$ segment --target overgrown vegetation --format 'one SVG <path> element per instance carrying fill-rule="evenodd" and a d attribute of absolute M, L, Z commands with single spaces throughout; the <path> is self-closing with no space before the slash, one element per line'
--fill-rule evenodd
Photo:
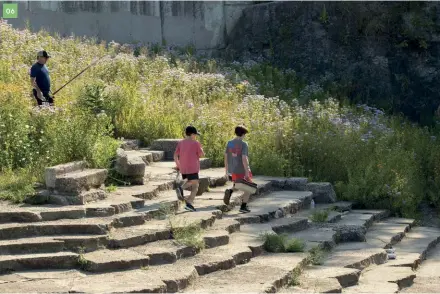
<path fill-rule="evenodd" d="M 217 167 L 223 164 L 224 143 L 233 136 L 233 127 L 242 122 L 250 128 L 248 139 L 253 173 L 277 176 L 304 176 L 316 181 L 330 181 L 336 185 L 338 195 L 341 199 L 354 201 L 367 208 L 389 208 L 398 215 L 414 215 L 420 202 L 426 200 L 440 207 L 440 147 L 435 133 L 426 128 L 421 128 L 399 117 L 386 117 L 381 110 L 362 105 L 352 106 L 336 101 L 319 85 L 307 83 L 297 77 L 294 71 L 277 69 L 268 64 L 251 61 L 228 64 L 193 56 L 193 50 L 171 51 L 158 45 L 155 50 L 113 43 L 96 45 L 94 40 L 88 39 L 53 37 L 44 32 L 33 34 L 27 30 L 17 31 L 1 21 L 0 26 L 0 104 L 0 198 L 19 202 L 34 189 L 33 182 L 43 182 L 44 167 L 84 158 L 93 167 L 109 167 L 120 137 L 141 139 L 146 145 L 156 138 L 180 138 L 186 124 L 193 124 L 204 134 L 201 140 L 207 155 Z M 100 63 L 59 93 L 56 98 L 57 109 L 33 109 L 34 102 L 30 97 L 28 70 L 35 59 L 35 52 L 43 47 L 53 55 L 48 65 L 55 90 L 96 57 L 107 54 L 116 56 Z"/>
<path fill-rule="evenodd" d="M 264 249 L 268 252 L 273 252 L 277 253 L 284 252 L 303 252 L 306 245 L 304 241 L 299 239 L 293 238 L 289 238 L 286 234 L 282 234 L 264 233 L 261 237 L 264 241 Z"/>

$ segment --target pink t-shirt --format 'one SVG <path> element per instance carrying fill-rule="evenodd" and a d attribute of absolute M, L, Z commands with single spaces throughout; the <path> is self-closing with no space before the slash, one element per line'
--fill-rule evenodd
<path fill-rule="evenodd" d="M 185 139 L 178 143 L 175 153 L 179 156 L 180 166 L 180 170 L 181 174 L 194 174 L 199 173 L 200 169 L 200 163 L 199 159 L 202 153 L 202 148 L 201 144 L 197 141 Z"/>

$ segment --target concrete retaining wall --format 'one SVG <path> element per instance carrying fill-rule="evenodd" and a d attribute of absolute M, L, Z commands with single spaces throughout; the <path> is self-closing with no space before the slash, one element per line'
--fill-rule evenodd
<path fill-rule="evenodd" d="M 101 40 L 114 41 L 121 43 L 160 43 L 164 41 L 169 45 L 185 46 L 191 44 L 198 49 L 219 49 L 225 47 L 226 38 L 241 15 L 243 9 L 254 3 L 251 1 L 23 1 L 19 3 L 18 18 L 8 20 L 14 27 L 23 28 L 28 21 L 33 32 L 43 28 L 51 32 L 57 32 L 63 36 L 82 36 L 95 37 Z"/>

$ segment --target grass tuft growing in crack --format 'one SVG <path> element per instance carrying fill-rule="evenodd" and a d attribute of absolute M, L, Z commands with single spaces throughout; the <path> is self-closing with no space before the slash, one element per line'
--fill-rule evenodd
<path fill-rule="evenodd" d="M 313 212 L 313 213 L 310 217 L 311 221 L 317 223 L 323 223 L 327 222 L 329 214 L 329 211 L 327 210 L 320 210 Z"/>
<path fill-rule="evenodd" d="M 264 241 L 264 249 L 269 252 L 279 253 L 282 252 L 303 252 L 305 248 L 305 242 L 302 240 L 294 238 L 290 238 L 285 234 L 264 233 L 261 237 Z"/>
<path fill-rule="evenodd" d="M 300 277 L 302 273 L 302 268 L 300 267 L 296 267 L 292 272 L 289 283 L 289 286 L 299 286 L 300 284 Z"/>
<path fill-rule="evenodd" d="M 201 227 L 199 223 L 182 224 L 172 220 L 170 220 L 171 231 L 174 240 L 179 244 L 196 248 L 197 250 L 201 250 L 205 248 L 205 242 L 202 235 L 204 231 Z"/>
<path fill-rule="evenodd" d="M 85 253 L 85 248 L 83 247 L 79 247 L 78 250 L 79 253 L 77 262 L 78 262 L 79 267 L 83 270 L 85 270 L 87 269 L 89 265 L 89 261 L 85 259 L 84 255 Z"/>
<path fill-rule="evenodd" d="M 309 264 L 318 265 L 322 265 L 327 255 L 327 251 L 317 246 L 309 250 L 309 254 L 308 261 Z"/>

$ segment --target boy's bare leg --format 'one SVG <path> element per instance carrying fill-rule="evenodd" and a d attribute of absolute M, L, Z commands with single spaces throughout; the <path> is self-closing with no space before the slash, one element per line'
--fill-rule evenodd
<path fill-rule="evenodd" d="M 250 194 L 249 192 L 243 192 L 242 199 L 242 203 L 248 204 L 247 203 L 249 202 Z"/>
<path fill-rule="evenodd" d="M 192 205 L 196 196 L 199 186 L 199 181 L 197 180 L 192 180 L 194 181 L 189 181 L 191 188 L 191 194 L 186 198 L 186 202 Z"/>

